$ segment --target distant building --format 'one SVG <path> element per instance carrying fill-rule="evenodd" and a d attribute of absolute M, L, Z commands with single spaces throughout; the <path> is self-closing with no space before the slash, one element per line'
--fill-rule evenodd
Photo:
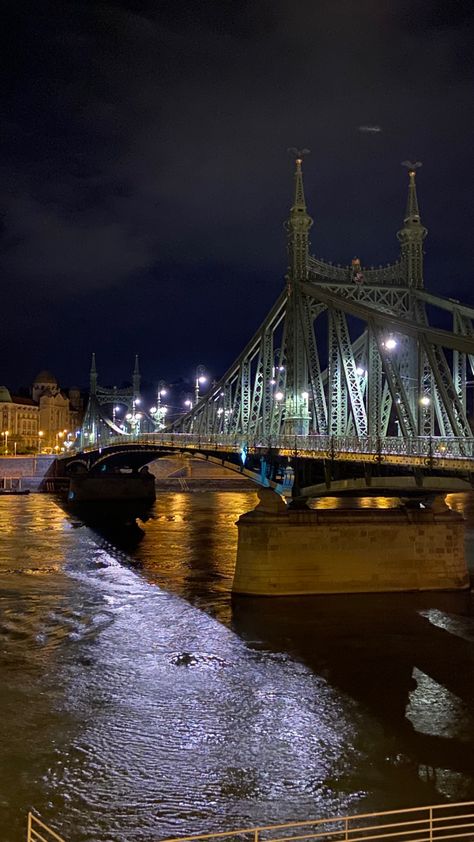
<path fill-rule="evenodd" d="M 78 388 L 71 389 L 68 395 L 60 389 L 57 379 L 49 370 L 43 370 L 36 377 L 32 387 L 32 399 L 38 403 L 39 409 L 39 430 L 41 434 L 43 447 L 48 449 L 59 450 L 63 447 L 64 441 L 74 439 L 76 432 L 82 421 L 82 399 Z"/>
<path fill-rule="evenodd" d="M 0 454 L 13 454 L 19 452 L 38 450 L 41 444 L 39 434 L 39 406 L 33 399 L 29 398 L 12 396 L 6 387 L 0 385 Z"/>
<path fill-rule="evenodd" d="M 51 396 L 55 396 L 60 393 L 60 390 L 58 382 L 55 376 L 49 370 L 42 370 L 34 380 L 32 388 L 32 397 L 35 402 L 39 403 L 40 398 L 44 395 Z"/>
<path fill-rule="evenodd" d="M 59 452 L 64 446 L 65 442 L 73 440 L 82 422 L 83 404 L 80 392 L 77 388 L 70 389 L 68 395 L 62 391 L 55 376 L 50 371 L 41 371 L 33 383 L 31 398 L 15 396 L 4 386 L 0 386 L 0 452 L 10 454 L 26 452 L 39 452 L 43 450 Z"/>

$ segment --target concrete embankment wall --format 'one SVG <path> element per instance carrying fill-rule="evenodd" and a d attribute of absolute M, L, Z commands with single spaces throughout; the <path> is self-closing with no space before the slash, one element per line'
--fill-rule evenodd
<path fill-rule="evenodd" d="M 12 484 L 17 485 L 16 481 L 21 480 L 21 489 L 27 489 L 31 491 L 38 491 L 42 481 L 45 475 L 54 461 L 55 456 L 45 455 L 38 456 L 4 456 L 0 457 L 0 488 L 4 487 L 9 488 Z"/>

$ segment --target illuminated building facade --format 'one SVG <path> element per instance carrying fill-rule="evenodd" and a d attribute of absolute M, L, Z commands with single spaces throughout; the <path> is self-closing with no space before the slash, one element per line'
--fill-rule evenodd
<path fill-rule="evenodd" d="M 13 396 L 5 386 L 0 386 L 0 453 L 4 455 L 13 455 L 17 453 L 45 451 L 49 452 L 60 451 L 68 440 L 73 439 L 82 419 L 82 399 L 78 389 L 71 389 L 68 395 L 61 391 L 56 378 L 49 371 L 41 371 L 32 385 L 32 397 Z"/>
<path fill-rule="evenodd" d="M 6 387 L 0 386 L 0 454 L 5 455 L 14 454 L 18 451 L 33 450 L 39 447 L 38 425 L 39 417 L 39 406 L 30 398 L 12 396 Z"/>

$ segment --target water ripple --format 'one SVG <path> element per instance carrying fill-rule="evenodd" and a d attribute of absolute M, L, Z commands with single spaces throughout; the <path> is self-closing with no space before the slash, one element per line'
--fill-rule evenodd
<path fill-rule="evenodd" d="M 236 542 L 235 519 L 254 504 L 255 496 L 246 492 L 237 494 L 168 494 L 157 500 L 156 517 L 145 525 L 145 538 L 135 550 L 121 550 L 85 527 L 74 528 L 49 497 L 0 500 L 0 575 L 1 579 L 0 654 L 2 689 L 0 696 L 0 786 L 6 819 L 0 818 L 0 838 L 7 842 L 20 837 L 24 809 L 33 804 L 69 842 L 149 842 L 164 837 L 353 811 L 361 801 L 373 809 L 439 799 L 435 776 L 425 775 L 427 753 L 443 768 L 442 785 L 448 792 L 447 771 L 451 770 L 450 793 L 470 792 L 469 758 L 473 740 L 468 731 L 468 702 L 446 694 L 442 681 L 455 681 L 457 694 L 471 687 L 472 617 L 469 607 L 452 599 L 448 610 L 431 595 L 423 607 L 408 596 L 319 600 L 230 604 L 229 592 Z M 464 740 L 465 769 L 456 769 L 456 755 L 429 739 L 458 739 Z M 465 675 L 453 679 L 444 663 L 466 664 Z M 427 694 L 437 711 L 428 728 Z M 462 733 L 451 724 L 460 710 L 464 716 Z M 425 677 L 437 668 L 437 684 Z"/>

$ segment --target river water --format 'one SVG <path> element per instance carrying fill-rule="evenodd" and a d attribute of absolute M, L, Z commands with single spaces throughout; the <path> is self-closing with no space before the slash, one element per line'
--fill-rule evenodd
<path fill-rule="evenodd" d="M 172 836 L 314 817 L 431 803 L 448 799 L 474 799 L 474 613 L 471 593 L 358 595 L 276 599 L 231 598 L 230 590 L 236 547 L 235 519 L 256 504 L 254 492 L 162 493 L 139 541 L 122 547 L 70 517 L 46 494 L 0 499 L 0 840 L 10 842 L 24 839 L 25 813 L 32 806 L 69 842 L 150 842 Z M 474 551 L 474 502 L 460 494 L 450 503 L 468 514 L 468 554 Z"/>

